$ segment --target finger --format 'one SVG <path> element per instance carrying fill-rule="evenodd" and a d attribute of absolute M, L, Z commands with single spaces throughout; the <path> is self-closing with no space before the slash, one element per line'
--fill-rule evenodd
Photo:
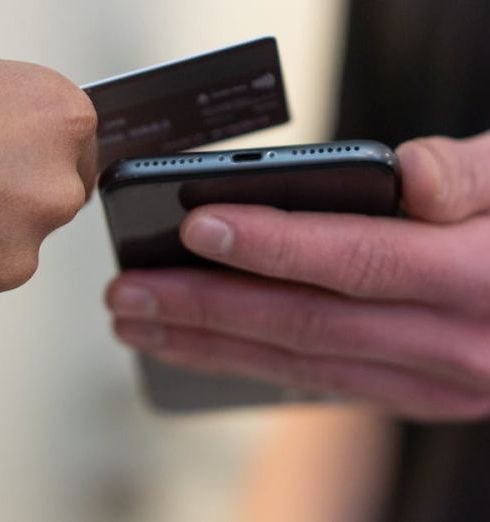
<path fill-rule="evenodd" d="M 264 343 L 295 354 L 317 356 L 333 355 L 360 361 L 385 363 L 437 376 L 463 384 L 469 388 L 490 391 L 490 357 L 488 353 L 490 330 L 485 321 L 468 320 L 431 311 L 425 307 L 398 304 L 370 303 L 354 301 L 307 286 L 292 285 L 226 273 L 170 270 L 152 273 L 128 273 L 117 279 L 109 289 L 107 295 L 108 305 L 117 317 L 145 318 L 149 320 L 233 336 L 252 342 Z"/>
<path fill-rule="evenodd" d="M 461 140 L 439 137 L 420 139 L 407 142 L 400 146 L 397 151 L 401 166 L 404 203 L 409 214 L 427 221 L 442 223 L 459 221 L 478 213 L 490 210 L 490 133 L 485 133 L 472 138 Z"/>
<path fill-rule="evenodd" d="M 265 207 L 229 205 L 213 205 L 195 210 L 182 222 L 181 237 L 187 248 L 202 256 L 261 275 L 319 286 L 350 296 L 370 299 L 411 301 L 441 304 L 460 307 L 470 299 L 473 305 L 479 302 L 488 309 L 489 288 L 487 270 L 482 264 L 490 250 L 490 239 L 487 220 L 465 222 L 449 228 L 401 220 L 350 215 L 307 213 L 290 213 Z"/>
<path fill-rule="evenodd" d="M 490 398 L 486 395 L 476 394 L 445 382 L 426 378 L 418 374 L 379 364 L 358 363 L 337 358 L 309 358 L 280 351 L 269 346 L 200 331 L 180 328 L 162 328 L 160 324 L 139 322 L 124 319 L 115 322 L 115 329 L 121 339 L 129 345 L 154 356 L 163 362 L 209 373 L 230 374 L 263 380 L 284 386 L 292 386 L 322 394 L 333 392 L 341 396 L 371 401 L 396 413 L 420 419 L 437 420 L 478 418 L 487 415 L 490 409 Z"/>

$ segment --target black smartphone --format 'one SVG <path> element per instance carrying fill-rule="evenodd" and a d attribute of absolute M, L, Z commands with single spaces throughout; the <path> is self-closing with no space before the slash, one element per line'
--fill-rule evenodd
<path fill-rule="evenodd" d="M 397 215 L 400 198 L 400 180 L 396 155 L 385 145 L 372 141 L 345 141 L 320 144 L 209 152 L 190 152 L 154 157 L 126 159 L 115 162 L 100 176 L 99 187 L 119 267 L 123 270 L 183 266 L 209 267 L 213 264 L 185 250 L 179 238 L 179 226 L 187 212 L 199 206 L 214 203 L 227 203 L 265 205 L 291 211 L 342 212 L 384 216 Z M 200 375 L 196 373 L 172 368 L 142 357 L 140 361 L 145 389 L 153 404 L 166 410 L 178 411 L 212 409 L 229 406 L 266 404 L 310 398 L 309 394 L 236 378 Z"/>

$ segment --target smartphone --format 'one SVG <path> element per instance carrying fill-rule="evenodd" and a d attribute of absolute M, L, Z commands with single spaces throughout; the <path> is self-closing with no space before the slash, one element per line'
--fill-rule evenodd
<path fill-rule="evenodd" d="M 100 176 L 99 187 L 116 256 L 121 270 L 187 266 L 212 268 L 214 264 L 187 251 L 179 240 L 179 226 L 187 212 L 202 205 L 216 203 L 265 205 L 289 211 L 340 212 L 393 217 L 398 212 L 400 197 L 400 180 L 396 155 L 385 145 L 372 141 L 344 141 L 319 144 L 207 152 L 189 152 L 162 156 L 134 158 L 115 162 Z M 228 377 L 208 376 L 168 367 L 144 357 L 140 360 L 145 391 L 153 404 L 162 409 L 173 411 L 199 411 L 231 406 L 268 404 L 286 401 L 312 399 L 312 395 L 251 381 Z"/>

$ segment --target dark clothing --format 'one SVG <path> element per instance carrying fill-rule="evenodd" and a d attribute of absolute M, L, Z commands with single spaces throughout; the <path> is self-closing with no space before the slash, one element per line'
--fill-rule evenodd
<path fill-rule="evenodd" d="M 376 139 L 394 146 L 408 138 L 438 134 L 460 137 L 476 134 L 490 128 L 490 2 L 486 0 L 477 1 L 431 0 L 351 0 L 350 24 L 337 132 L 338 139 Z M 392 505 L 386 515 L 386 522 L 490 522 L 490 421 L 472 424 L 434 425 L 404 424 L 402 447 L 399 462 L 399 475 L 394 488 Z"/>
<path fill-rule="evenodd" d="M 398 479 L 393 491 L 392 501 L 385 518 L 386 522 L 490 522 L 490 423 L 483 422 L 478 424 L 429 426 L 405 425 L 398 471 Z"/>
<path fill-rule="evenodd" d="M 442 134 L 460 137 L 477 133 L 490 127 L 490 1 L 420 0 L 352 0 L 350 27 L 338 130 L 339 137 L 360 138 L 375 138 L 393 145 L 412 137 L 434 134 Z"/>

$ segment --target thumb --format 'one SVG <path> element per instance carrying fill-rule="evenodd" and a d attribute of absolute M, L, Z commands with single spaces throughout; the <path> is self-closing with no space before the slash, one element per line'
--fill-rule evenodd
<path fill-rule="evenodd" d="M 490 209 L 490 133 L 485 133 L 468 139 L 458 140 L 442 137 L 435 137 L 412 140 L 400 145 L 397 152 L 400 161 L 405 208 L 409 215 L 428 221 L 441 223 L 459 221 L 476 214 Z"/>

